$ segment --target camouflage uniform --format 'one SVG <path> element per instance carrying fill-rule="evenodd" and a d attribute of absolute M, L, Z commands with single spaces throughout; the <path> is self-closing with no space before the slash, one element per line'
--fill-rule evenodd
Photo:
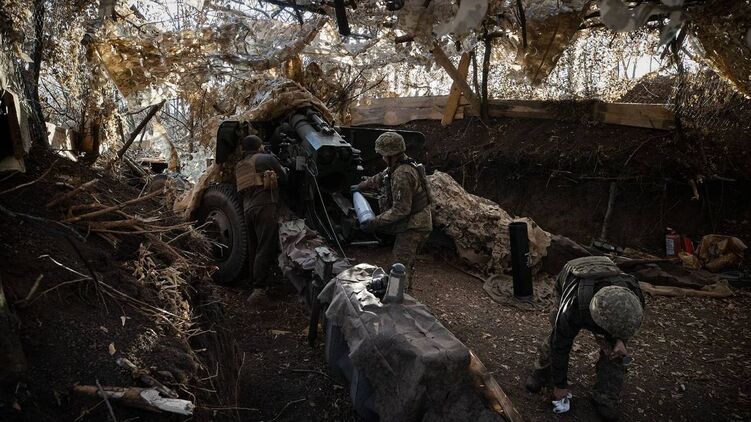
<path fill-rule="evenodd" d="M 402 263 L 407 270 L 408 277 L 407 286 L 414 277 L 416 256 L 432 230 L 432 221 L 429 189 L 415 162 L 404 155 L 404 140 L 393 132 L 388 132 L 379 138 L 376 144 L 376 151 L 386 156 L 396 156 L 398 159 L 382 172 L 361 182 L 358 187 L 364 190 L 378 190 L 382 191 L 381 213 L 369 223 L 369 229 L 395 235 L 395 241 L 392 251 L 391 264 Z M 384 139 L 388 141 L 395 141 L 396 145 L 391 150 L 382 148 Z M 394 151 L 397 154 L 387 154 Z"/>
<path fill-rule="evenodd" d="M 575 338 L 582 328 L 593 333 L 599 344 L 612 347 L 618 339 L 625 341 L 633 335 L 640 325 L 643 313 L 644 300 L 637 281 L 632 277 L 622 273 L 607 257 L 586 257 L 571 261 L 563 268 L 556 281 L 557 306 L 552 310 L 550 317 L 553 332 L 541 342 L 538 349 L 539 353 L 534 372 L 526 387 L 532 391 L 538 388 L 530 387 L 530 382 L 537 381 L 539 386 L 550 381 L 558 388 L 568 388 L 567 378 L 569 354 Z M 597 410 L 605 419 L 617 419 L 619 398 L 625 379 L 625 368 L 622 358 L 611 359 L 601 349 L 596 368 L 597 380 L 593 388 L 592 399 Z"/>
<path fill-rule="evenodd" d="M 239 193 L 243 201 L 244 216 L 247 230 L 249 250 L 249 269 L 252 275 L 252 288 L 267 290 L 270 286 L 268 275 L 277 255 L 278 245 L 278 231 L 279 189 L 265 189 L 261 186 L 252 186 L 242 189 Z M 236 167 L 236 176 L 238 180 L 248 175 L 243 174 L 253 170 L 259 174 L 268 170 L 274 171 L 283 184 L 286 180 L 286 174 L 278 160 L 273 155 L 261 153 L 257 151 L 249 151 Z M 247 165 L 252 160 L 253 166 Z M 238 182 L 238 187 L 242 186 Z"/>

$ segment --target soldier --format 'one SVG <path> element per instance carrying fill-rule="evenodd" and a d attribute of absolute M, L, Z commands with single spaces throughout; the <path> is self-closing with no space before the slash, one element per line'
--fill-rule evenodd
<path fill-rule="evenodd" d="M 387 165 L 386 169 L 380 173 L 367 179 L 352 187 L 353 191 L 358 190 L 380 190 L 384 193 L 381 208 L 382 213 L 362 226 L 365 231 L 377 231 L 395 235 L 395 241 L 392 252 L 391 264 L 399 262 L 405 265 L 408 277 L 406 287 L 410 288 L 410 280 L 414 278 L 414 265 L 416 255 L 432 230 L 432 220 L 430 208 L 431 199 L 429 187 L 423 166 L 407 156 L 404 139 L 396 132 L 385 132 L 376 139 L 375 151 L 382 156 Z"/>
<path fill-rule="evenodd" d="M 617 420 L 619 397 L 625 378 L 625 365 L 630 362 L 625 344 L 638 330 L 642 322 L 644 301 L 638 282 L 631 276 L 623 273 L 608 257 L 585 257 L 569 261 L 556 279 L 557 305 L 551 314 L 552 334 L 541 342 L 534 372 L 527 378 L 526 387 L 529 392 L 539 392 L 544 385 L 552 382 L 554 386 L 553 395 L 554 412 L 561 413 L 569 410 L 571 396 L 568 389 L 567 377 L 569 356 L 574 340 L 581 328 L 592 332 L 600 347 L 600 355 L 596 367 L 597 378 L 591 398 L 596 411 L 606 420 Z"/>
<path fill-rule="evenodd" d="M 243 200 L 243 206 L 248 234 L 249 256 L 249 266 L 252 276 L 252 283 L 253 290 L 247 301 L 252 304 L 258 304 L 265 300 L 270 285 L 269 278 L 269 272 L 277 255 L 278 240 L 279 182 L 286 183 L 287 174 L 275 156 L 265 153 L 261 140 L 258 136 L 250 135 L 241 140 L 243 159 L 237 163 L 235 173 L 237 181 L 237 189 Z"/>

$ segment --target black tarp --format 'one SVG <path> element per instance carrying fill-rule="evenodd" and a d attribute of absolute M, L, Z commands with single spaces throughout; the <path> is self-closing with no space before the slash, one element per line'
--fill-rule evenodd
<path fill-rule="evenodd" d="M 468 369 L 470 361 L 470 350 L 436 319 L 427 308 L 407 294 L 402 304 L 382 304 L 366 287 L 377 267 L 361 264 L 343 272 L 328 283 L 319 296 L 320 301 L 329 304 L 325 315 L 333 324 L 341 328 L 349 348 L 349 358 L 362 376 L 366 377 L 375 392 L 375 406 L 381 421 L 501 421 L 502 417 L 486 408 L 482 399 L 472 386 Z"/>

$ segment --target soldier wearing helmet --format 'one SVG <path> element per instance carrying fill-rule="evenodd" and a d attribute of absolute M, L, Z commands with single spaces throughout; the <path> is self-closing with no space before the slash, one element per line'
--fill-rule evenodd
<path fill-rule="evenodd" d="M 253 134 L 241 140 L 243 159 L 238 162 L 235 169 L 237 191 L 243 201 L 244 216 L 248 233 L 249 257 L 249 268 L 252 275 L 252 292 L 247 302 L 252 306 L 258 306 L 267 299 L 267 293 L 271 286 L 269 272 L 278 253 L 278 240 L 279 182 L 286 183 L 287 174 L 276 157 L 271 154 L 266 153 L 261 139 Z"/>
<path fill-rule="evenodd" d="M 526 388 L 531 392 L 539 392 L 545 384 L 553 383 L 554 412 L 567 412 L 570 398 L 567 379 L 569 356 L 574 340 L 580 330 L 584 329 L 593 333 L 600 347 L 600 356 L 596 366 L 597 379 L 591 398 L 597 412 L 606 420 L 617 420 L 619 397 L 625 378 L 625 364 L 629 361 L 625 344 L 638 330 L 642 322 L 644 299 L 636 279 L 624 273 L 608 257 L 585 257 L 569 261 L 556 279 L 557 305 L 551 314 L 552 334 L 540 343 L 538 359 L 534 371 L 526 381 Z"/>
<path fill-rule="evenodd" d="M 414 264 L 416 255 L 432 230 L 432 220 L 430 207 L 431 201 L 430 191 L 423 166 L 407 156 L 404 138 L 396 132 L 385 132 L 376 139 L 375 151 L 382 156 L 387 165 L 385 170 L 352 187 L 353 190 L 378 190 L 382 191 L 381 213 L 361 227 L 368 231 L 378 231 L 395 235 L 395 241 L 392 252 L 392 264 L 398 262 L 405 265 L 408 277 L 407 288 L 414 279 Z"/>

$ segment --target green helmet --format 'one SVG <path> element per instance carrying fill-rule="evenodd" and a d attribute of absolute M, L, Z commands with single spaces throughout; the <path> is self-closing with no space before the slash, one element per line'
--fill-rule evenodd
<path fill-rule="evenodd" d="M 386 157 L 396 155 L 407 151 L 403 137 L 398 133 L 389 131 L 382 134 L 377 138 L 375 145 L 375 151 L 379 154 Z"/>
<path fill-rule="evenodd" d="M 589 308 L 592 318 L 596 324 L 617 339 L 626 340 L 632 337 L 639 330 L 643 317 L 643 308 L 637 296 L 632 291 L 625 287 L 617 286 L 606 286 L 599 290 L 593 297 L 590 303 Z"/>

